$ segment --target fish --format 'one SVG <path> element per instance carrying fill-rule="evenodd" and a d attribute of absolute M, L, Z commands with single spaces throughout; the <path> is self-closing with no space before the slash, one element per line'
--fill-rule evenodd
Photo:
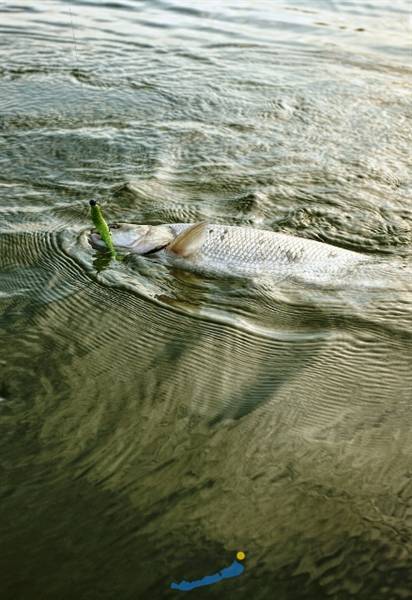
<path fill-rule="evenodd" d="M 368 257 L 362 253 L 334 246 L 320 241 L 297 237 L 282 233 L 248 227 L 200 222 L 152 225 L 125 223 L 116 223 L 109 226 L 113 243 L 117 252 L 122 253 L 156 257 L 169 264 L 193 270 L 228 272 L 240 274 L 278 273 L 293 274 L 324 274 L 335 275 L 342 274 L 360 263 L 367 261 Z M 92 231 L 88 238 L 89 243 L 94 249 L 102 251 L 108 250 L 98 231 Z"/>

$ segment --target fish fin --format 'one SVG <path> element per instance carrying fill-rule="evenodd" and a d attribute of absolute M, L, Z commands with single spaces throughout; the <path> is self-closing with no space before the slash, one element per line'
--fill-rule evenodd
<path fill-rule="evenodd" d="M 167 246 L 167 250 L 178 256 L 186 258 L 196 253 L 201 247 L 205 241 L 207 224 L 203 222 L 195 224 L 184 231 L 177 236 L 172 243 Z"/>

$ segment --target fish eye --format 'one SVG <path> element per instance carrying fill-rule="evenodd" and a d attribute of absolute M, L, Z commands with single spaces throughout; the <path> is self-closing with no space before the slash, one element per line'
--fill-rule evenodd
<path fill-rule="evenodd" d="M 110 225 L 109 223 L 109 228 L 112 229 L 119 229 L 120 227 L 120 225 L 116 223 L 111 223 Z"/>

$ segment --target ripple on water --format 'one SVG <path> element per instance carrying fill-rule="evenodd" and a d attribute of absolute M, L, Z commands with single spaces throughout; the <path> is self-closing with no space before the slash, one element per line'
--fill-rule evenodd
<path fill-rule="evenodd" d="M 62 244 L 65 251 L 79 261 L 93 279 L 110 288 L 129 290 L 161 308 L 161 314 L 176 321 L 175 334 L 182 329 L 182 317 L 203 332 L 205 346 L 200 350 L 185 346 L 177 334 L 171 347 L 165 342 L 164 355 L 172 359 L 171 395 L 181 388 L 180 373 L 195 374 L 189 390 L 186 378 L 180 394 L 191 397 L 191 405 L 212 423 L 222 419 L 236 419 L 255 410 L 271 411 L 274 401 L 279 412 L 286 411 L 284 419 L 298 429 L 314 435 L 335 435 L 340 426 L 339 439 L 352 436 L 355 422 L 368 423 L 368 418 L 361 416 L 363 410 L 372 412 L 371 419 L 377 421 L 389 398 L 409 398 L 409 386 L 407 341 L 410 337 L 410 290 L 408 286 L 403 289 L 396 269 L 397 285 L 394 289 L 384 277 L 377 286 L 356 287 L 352 290 L 346 286 L 326 287 L 289 282 L 271 282 L 267 277 L 262 280 L 205 278 L 169 269 L 142 257 L 136 263 L 117 263 L 98 272 L 93 262 L 93 254 L 86 241 L 86 231 L 78 239 L 73 233 L 63 235 Z M 289 401 L 281 402 L 283 388 L 294 390 L 298 412 Z M 365 389 L 365 398 L 361 395 L 357 406 L 350 401 L 354 390 Z M 366 400 L 375 393 L 379 399 L 377 412 Z M 368 380 L 371 372 L 380 373 L 375 385 Z M 400 309 L 398 302 L 402 295 L 405 299 L 404 309 Z M 310 400 L 305 398 L 307 389 L 311 390 Z M 214 373 L 214 382 L 210 382 L 210 372 Z M 391 360 L 385 358 L 389 350 Z M 155 329 L 159 333 L 160 322 Z"/>
<path fill-rule="evenodd" d="M 54 596 L 66 600 L 76 597 L 163 597 L 168 582 L 217 571 L 238 548 L 246 549 L 249 564 L 242 578 L 225 584 L 225 595 L 266 600 L 272 591 L 285 598 L 407 598 L 411 590 L 410 537 L 412 523 L 411 452 L 411 311 L 410 105 L 406 3 L 334 2 L 307 6 L 298 0 L 281 7 L 265 1 L 228 3 L 205 1 L 107 2 L 88 0 L 53 4 L 17 1 L 0 9 L 1 222 L 0 227 L 0 409 L 2 480 L 2 593 L 5 598 Z M 341 282 L 325 285 L 195 276 L 144 259 L 104 266 L 77 238 L 90 221 L 87 209 L 91 196 L 101 200 L 109 219 L 150 223 L 207 221 L 273 229 L 369 253 L 380 267 L 378 280 L 373 269 L 349 289 Z M 221 598 L 223 588 L 216 586 L 207 593 Z"/>

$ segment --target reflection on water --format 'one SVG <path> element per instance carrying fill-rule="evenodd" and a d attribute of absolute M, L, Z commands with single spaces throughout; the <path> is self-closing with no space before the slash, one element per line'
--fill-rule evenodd
<path fill-rule="evenodd" d="M 194 580 L 220 569 L 240 547 L 248 555 L 243 576 L 195 592 L 198 597 L 317 599 L 326 598 L 407 599 L 411 586 L 412 483 L 410 474 L 412 361 L 411 222 L 409 151 L 411 109 L 408 91 L 410 67 L 407 3 L 292 2 L 277 8 L 269 1 L 245 2 L 128 1 L 105 3 L 90 1 L 4 4 L 0 9 L 1 147 L 0 297 L 1 307 L 0 384 L 2 589 L 4 598 L 169 598 L 171 581 Z M 142 258 L 97 266 L 92 251 L 78 241 L 89 224 L 88 199 L 99 198 L 111 220 L 152 223 L 207 221 L 273 229 L 367 253 L 374 260 L 362 280 L 322 285 L 262 278 L 201 277 Z"/>

